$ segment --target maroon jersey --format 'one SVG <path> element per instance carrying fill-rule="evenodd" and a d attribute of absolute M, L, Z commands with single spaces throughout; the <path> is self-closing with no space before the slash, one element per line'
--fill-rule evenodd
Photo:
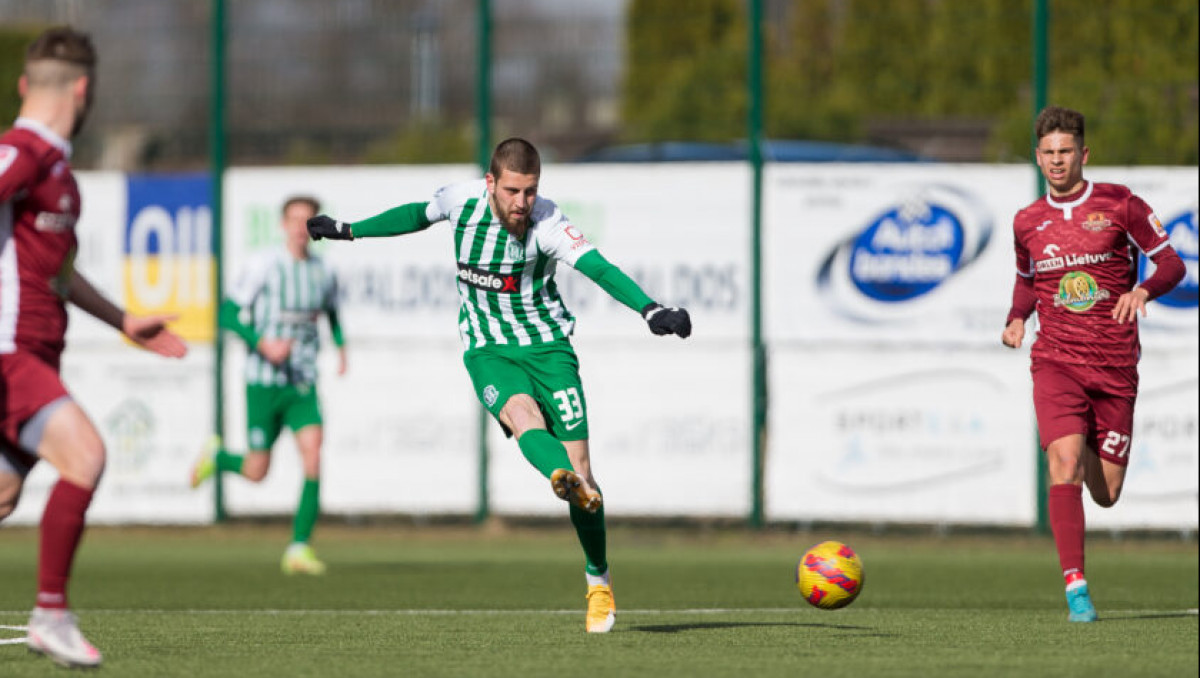
<path fill-rule="evenodd" d="M 67 317 L 65 305 L 66 285 L 72 273 L 77 242 L 75 228 L 80 212 L 80 194 L 68 160 L 71 144 L 37 121 L 19 118 L 12 129 L 0 136 L 0 355 L 26 349 L 57 367 L 64 346 Z"/>
<path fill-rule="evenodd" d="M 1111 315 L 1117 299 L 1137 284 L 1138 249 L 1149 257 L 1170 246 L 1168 235 L 1148 205 L 1123 185 L 1088 182 L 1080 192 L 1059 198 L 1045 196 L 1018 212 L 1013 220 L 1018 275 L 1033 279 L 1040 329 L 1031 350 L 1032 357 L 1067 363 L 1103 366 L 1135 366 L 1140 355 L 1137 322 L 1117 323 Z"/>

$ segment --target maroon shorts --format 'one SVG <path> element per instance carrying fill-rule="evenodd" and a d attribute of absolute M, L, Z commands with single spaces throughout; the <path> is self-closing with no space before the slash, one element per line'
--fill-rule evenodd
<path fill-rule="evenodd" d="M 0 454 L 15 456 L 29 467 L 36 459 L 32 450 L 22 450 L 18 444 L 20 428 L 44 407 L 57 399 L 68 395 L 56 367 L 35 355 L 18 349 L 15 353 L 0 354 Z"/>
<path fill-rule="evenodd" d="M 1127 466 L 1130 451 L 1134 408 L 1138 385 L 1137 366 L 1098 366 L 1062 363 L 1048 360 L 1034 360 L 1031 365 L 1033 397 L 1042 449 L 1054 441 L 1067 435 L 1082 434 L 1086 442 L 1101 458 L 1121 466 Z"/>

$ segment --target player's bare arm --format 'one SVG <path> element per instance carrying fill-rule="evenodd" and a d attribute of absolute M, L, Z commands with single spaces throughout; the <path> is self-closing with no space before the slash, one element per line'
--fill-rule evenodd
<path fill-rule="evenodd" d="M 121 332 L 137 345 L 165 357 L 181 358 L 187 354 L 187 347 L 184 341 L 167 328 L 167 324 L 178 318 L 172 315 L 151 315 L 141 316 L 123 311 L 107 299 L 80 273 L 74 270 L 67 282 L 67 299 L 86 312 Z"/>

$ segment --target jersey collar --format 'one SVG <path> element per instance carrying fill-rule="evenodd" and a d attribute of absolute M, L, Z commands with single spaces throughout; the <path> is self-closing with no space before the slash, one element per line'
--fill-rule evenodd
<path fill-rule="evenodd" d="M 66 158 L 70 158 L 73 150 L 71 142 L 61 137 L 42 122 L 32 118 L 26 117 L 18 117 L 14 124 L 14 128 L 22 128 L 30 131 L 41 137 L 48 143 L 56 147 L 63 153 Z"/>
<path fill-rule="evenodd" d="M 1050 194 L 1046 194 L 1046 200 L 1048 204 L 1069 214 L 1073 208 L 1078 206 L 1084 202 L 1092 195 L 1094 184 L 1088 180 L 1084 189 L 1083 188 L 1073 200 L 1056 201 Z"/>

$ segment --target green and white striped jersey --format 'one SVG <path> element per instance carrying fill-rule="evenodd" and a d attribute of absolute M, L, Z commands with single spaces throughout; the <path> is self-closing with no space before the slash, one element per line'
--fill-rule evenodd
<path fill-rule="evenodd" d="M 525 346 L 558 340 L 570 336 L 574 327 L 574 318 L 563 302 L 554 279 L 557 263 L 561 262 L 573 267 L 579 258 L 594 248 L 552 201 L 538 196 L 530 213 L 531 224 L 523 241 L 511 235 L 491 211 L 484 179 L 448 185 L 440 189 L 426 208 L 426 218 L 432 223 L 448 220 L 455 225 L 454 238 L 458 270 L 458 290 L 461 301 L 459 320 L 460 336 L 467 349 L 496 344 Z"/>
<path fill-rule="evenodd" d="M 322 312 L 328 313 L 337 311 L 337 285 L 334 273 L 318 256 L 310 255 L 306 260 L 296 260 L 285 248 L 256 255 L 246 266 L 228 297 L 242 309 L 242 321 L 253 326 L 255 333 L 260 336 L 293 340 L 289 358 L 283 365 L 274 366 L 252 348 L 248 353 L 245 370 L 247 384 L 262 385 L 283 385 L 314 384 L 317 378 L 316 362 L 320 344 L 317 322 Z"/>

